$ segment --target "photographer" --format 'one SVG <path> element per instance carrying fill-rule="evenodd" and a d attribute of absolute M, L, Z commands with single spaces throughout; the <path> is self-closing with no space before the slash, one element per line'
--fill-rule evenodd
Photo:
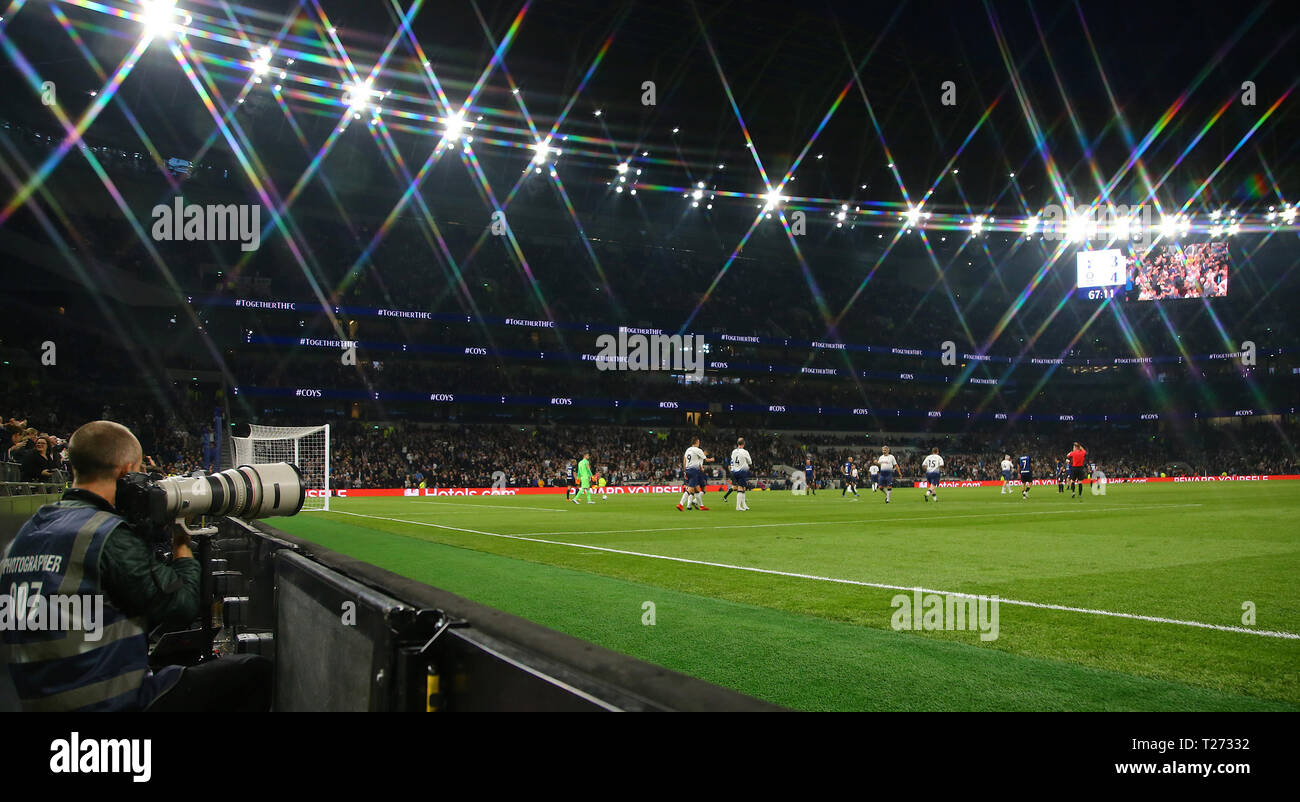
<path fill-rule="evenodd" d="M 157 561 L 150 545 L 126 523 L 115 507 L 119 478 L 141 469 L 141 445 L 127 428 L 111 421 L 95 421 L 78 428 L 67 445 L 75 481 L 59 502 L 42 507 L 20 530 L 0 561 L 0 589 L 27 588 L 22 602 L 9 600 L 20 616 L 39 603 L 52 610 L 52 596 L 80 596 L 86 604 L 103 602 L 98 634 L 73 628 L 82 623 L 73 619 L 67 628 L 46 632 L 37 627 L 7 627 L 4 633 L 10 673 L 24 709 L 32 711 L 268 710 L 270 701 L 270 662 L 257 655 L 239 655 L 210 660 L 193 667 L 168 666 L 156 672 L 149 669 L 146 632 L 160 624 L 188 625 L 199 615 L 200 567 L 183 532 L 174 534 L 171 565 Z"/>

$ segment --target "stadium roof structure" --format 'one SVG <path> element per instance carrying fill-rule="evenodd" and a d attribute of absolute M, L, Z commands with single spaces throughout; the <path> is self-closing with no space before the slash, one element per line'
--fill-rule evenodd
<path fill-rule="evenodd" d="M 31 93 L 5 93 L 4 116 L 31 120 L 59 107 L 74 126 L 133 128 L 165 154 L 228 150 L 252 177 L 276 168 L 312 178 L 336 146 L 368 140 L 375 153 L 400 154 L 412 179 L 438 147 L 472 173 L 500 167 L 521 182 L 530 171 L 570 188 L 588 185 L 637 191 L 641 204 L 655 196 L 756 209 L 803 210 L 815 218 L 897 227 L 911 209 L 932 212 L 921 227 L 968 229 L 981 215 L 984 230 L 1018 230 L 1047 204 L 1154 204 L 1159 215 L 1187 215 L 1198 225 L 1221 208 L 1261 217 L 1297 200 L 1297 14 L 1280 3 L 1206 5 L 1195 14 L 1179 13 L 1179 4 L 777 3 L 381 2 L 74 2 L 26 5 L 3 21 L 6 58 L 23 74 Z M 55 105 L 41 108 L 40 89 L 46 80 L 58 88 Z"/>

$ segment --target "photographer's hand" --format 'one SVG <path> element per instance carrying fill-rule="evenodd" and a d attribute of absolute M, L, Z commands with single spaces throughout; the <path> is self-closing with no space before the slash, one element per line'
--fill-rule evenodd
<path fill-rule="evenodd" d="M 177 527 L 173 534 L 173 559 L 193 558 L 193 554 L 191 550 L 191 543 L 189 534 Z"/>

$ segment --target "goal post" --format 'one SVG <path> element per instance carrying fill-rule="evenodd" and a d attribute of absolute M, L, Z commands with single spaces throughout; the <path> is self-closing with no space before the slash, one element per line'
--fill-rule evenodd
<path fill-rule="evenodd" d="M 299 467 L 307 494 L 302 509 L 328 511 L 330 496 L 330 430 L 329 424 L 312 427 L 284 427 L 249 424 L 250 431 L 248 437 L 230 437 L 233 448 L 233 467 L 245 464 L 254 465 L 281 462 L 288 462 Z"/>

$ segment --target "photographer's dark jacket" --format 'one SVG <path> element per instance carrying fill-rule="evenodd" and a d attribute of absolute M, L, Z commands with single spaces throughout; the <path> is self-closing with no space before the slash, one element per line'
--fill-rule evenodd
<path fill-rule="evenodd" d="M 170 566 L 159 562 L 150 547 L 105 500 L 87 490 L 71 489 L 57 503 L 44 506 L 22 527 L 0 561 L 0 592 L 9 596 L 4 632 L 9 672 L 25 710 L 141 710 L 178 680 L 180 669 L 174 666 L 155 673 L 148 666 L 146 631 L 161 623 L 188 624 L 199 612 L 199 564 L 192 558 L 175 560 Z M 50 628 L 51 597 L 90 599 L 103 594 L 100 638 L 90 641 L 80 620 Z M 15 626 L 17 615 L 40 626 Z M 35 617 L 35 605 L 44 605 L 44 616 Z"/>

